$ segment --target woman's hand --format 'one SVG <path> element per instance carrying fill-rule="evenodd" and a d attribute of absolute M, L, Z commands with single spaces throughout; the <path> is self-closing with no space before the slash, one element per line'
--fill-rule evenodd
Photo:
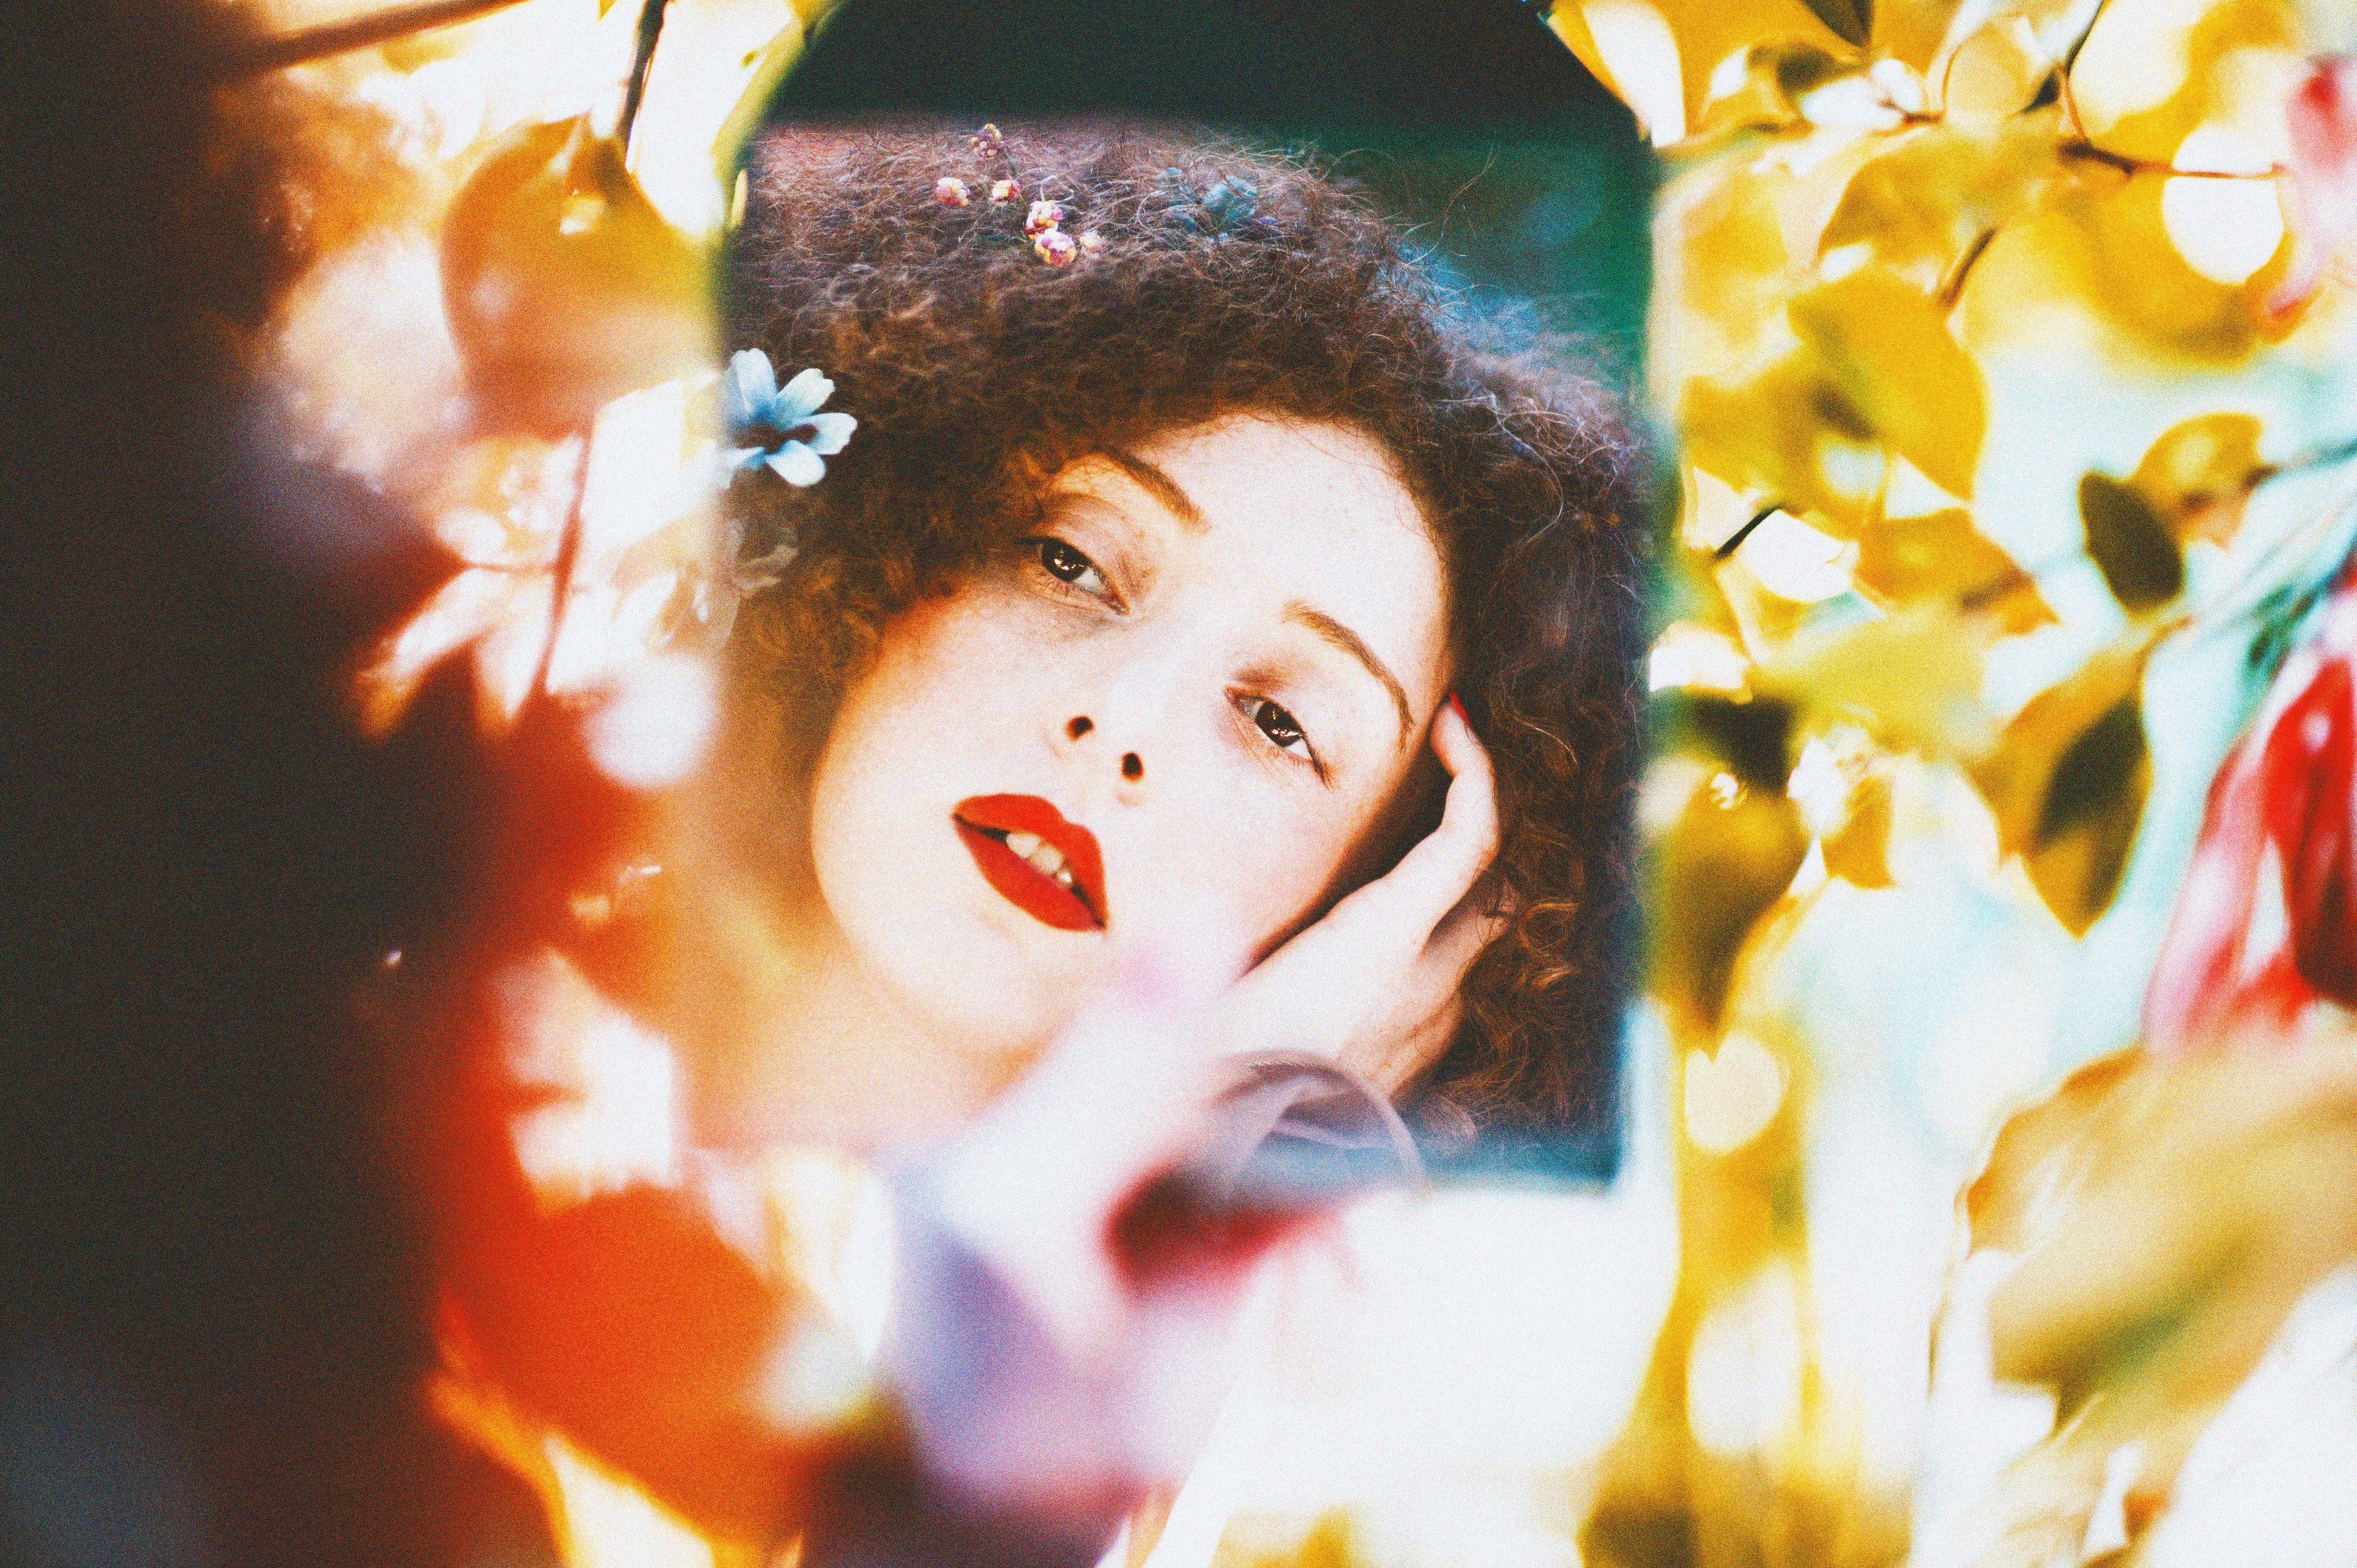
<path fill-rule="evenodd" d="M 1491 764 L 1453 697 L 1438 713 L 1430 730 L 1433 751 L 1451 776 L 1441 822 L 1384 876 L 1355 891 L 1243 977 L 1222 1004 L 1221 1020 L 1227 1047 L 1236 1050 L 1295 1049 L 1327 1055 L 1393 1095 L 1411 1082 L 1446 1049 L 1461 1015 L 1460 987 L 1473 959 L 1501 930 L 1507 918 L 1488 887 L 1477 886 L 1496 852 L 1499 831 Z"/>

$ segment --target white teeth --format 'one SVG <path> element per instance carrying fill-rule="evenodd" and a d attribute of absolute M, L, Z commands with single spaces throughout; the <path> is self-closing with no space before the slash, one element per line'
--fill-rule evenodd
<path fill-rule="evenodd" d="M 1052 876 L 1066 870 L 1066 860 L 1063 854 L 1052 845 L 1041 843 L 1023 857 L 1042 875 Z"/>
<path fill-rule="evenodd" d="M 1050 875 L 1052 879 L 1067 889 L 1073 887 L 1073 877 L 1068 867 L 1060 867 Z"/>
<path fill-rule="evenodd" d="M 1043 843 L 1038 835 L 1019 831 L 1010 831 L 1006 835 L 1005 842 L 1009 849 L 1019 857 L 1028 860 Z"/>

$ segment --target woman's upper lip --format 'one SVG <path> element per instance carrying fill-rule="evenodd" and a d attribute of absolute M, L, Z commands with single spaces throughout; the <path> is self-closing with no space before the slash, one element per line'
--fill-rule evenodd
<path fill-rule="evenodd" d="M 1049 800 L 1031 795 L 1003 794 L 968 798 L 954 808 L 952 815 L 972 826 L 1004 832 L 1020 832 L 1034 834 L 1061 853 L 1072 875 L 1076 891 L 1101 924 L 1106 919 L 1102 856 L 1096 839 L 1087 829 L 1066 820 Z"/>

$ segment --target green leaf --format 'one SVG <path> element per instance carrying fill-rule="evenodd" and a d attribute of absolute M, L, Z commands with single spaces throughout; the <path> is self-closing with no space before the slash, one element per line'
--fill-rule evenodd
<path fill-rule="evenodd" d="M 1705 755 L 1733 774 L 1748 789 L 1780 792 L 1790 771 L 1793 711 L 1783 702 L 1762 698 L 1744 700 L 1692 693 L 1663 693 L 1655 698 L 1652 723 L 1659 739 L 1659 751 Z"/>
<path fill-rule="evenodd" d="M 2078 501 L 2085 530 L 2087 552 L 2099 567 L 2115 599 L 2132 615 L 2141 614 L 2175 597 L 2184 587 L 2184 564 L 2178 538 L 2146 497 L 2135 488 L 2093 471 L 2082 477 Z"/>
<path fill-rule="evenodd" d="M 2140 705 L 2141 675 L 2154 639 L 2150 630 L 2093 657 L 2077 673 L 2031 700 L 2006 727 L 1995 748 L 1974 768 L 1973 776 L 1995 814 L 2004 851 L 2020 854 L 2033 884 L 2055 917 L 2075 935 L 2083 935 L 2115 897 L 2149 790 L 2150 765 Z"/>
<path fill-rule="evenodd" d="M 2133 696 L 2112 707 L 2060 757 L 2041 811 L 2036 843 L 2025 856 L 2026 868 L 2048 906 L 2074 935 L 2083 935 L 2117 895 L 2150 786 L 2149 758 L 2139 702 Z"/>
<path fill-rule="evenodd" d="M 1867 43 L 1872 25 L 1872 0 L 1805 0 L 1809 10 L 1840 38 L 1853 46 L 1863 48 Z"/>

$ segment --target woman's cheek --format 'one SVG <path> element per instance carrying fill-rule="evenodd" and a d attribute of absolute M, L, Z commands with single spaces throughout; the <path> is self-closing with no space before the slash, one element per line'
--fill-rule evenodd
<path fill-rule="evenodd" d="M 1261 953 L 1290 935 L 1323 899 L 1340 868 L 1351 838 L 1351 821 L 1331 797 L 1315 798 L 1265 776 L 1265 770 L 1249 768 L 1218 800 L 1218 809 L 1200 838 L 1214 851 L 1198 863 L 1199 892 L 1230 911 L 1236 929 L 1245 934 L 1254 951 Z"/>

